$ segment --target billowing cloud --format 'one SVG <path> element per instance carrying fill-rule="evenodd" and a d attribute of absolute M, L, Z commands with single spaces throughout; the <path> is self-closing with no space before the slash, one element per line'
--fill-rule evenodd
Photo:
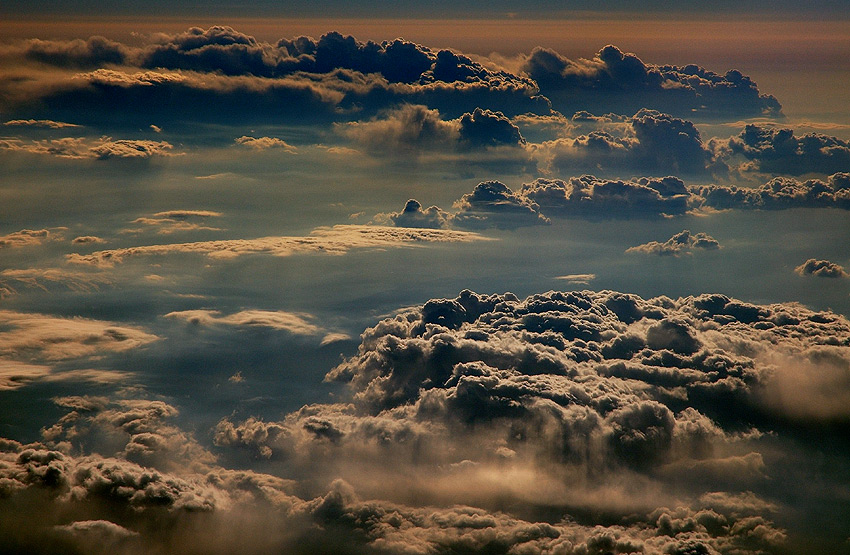
<path fill-rule="evenodd" d="M 703 143 L 700 133 L 692 122 L 652 110 L 642 109 L 630 118 L 611 116 L 597 117 L 584 112 L 577 113 L 573 120 L 593 129 L 584 134 L 560 138 L 533 145 L 529 148 L 537 157 L 541 166 L 549 170 L 564 173 L 585 170 L 601 170 L 609 173 L 626 169 L 637 170 L 651 174 L 701 174 L 711 171 L 724 173 L 726 167 L 713 159 L 713 154 Z"/>
<path fill-rule="evenodd" d="M 259 137 L 243 136 L 235 139 L 235 143 L 256 150 L 279 149 L 283 150 L 285 152 L 293 154 L 297 152 L 297 148 L 280 139 L 275 137 Z"/>
<path fill-rule="evenodd" d="M 841 265 L 825 260 L 820 260 L 811 258 L 801 265 L 795 268 L 795 272 L 802 276 L 812 276 L 830 278 L 842 278 L 850 276 Z"/>
<path fill-rule="evenodd" d="M 811 173 L 828 174 L 850 171 L 850 142 L 819 133 L 809 133 L 796 137 L 792 129 L 760 124 L 748 124 L 740 134 L 727 140 L 714 140 L 712 145 L 715 151 L 723 155 L 730 156 L 738 155 L 748 161 L 741 166 L 741 171 L 752 171 L 770 174 L 802 175 Z"/>
<path fill-rule="evenodd" d="M 504 184 L 498 181 L 486 181 L 478 184 L 471 193 L 462 196 L 455 204 L 457 211 L 452 217 L 452 224 L 460 227 L 473 228 L 498 227 L 512 227 L 550 223 L 548 219 L 539 212 L 537 204 L 527 197 L 516 194 Z"/>
<path fill-rule="evenodd" d="M 421 105 L 406 105 L 392 110 L 370 121 L 348 123 L 338 127 L 338 131 L 375 153 L 381 154 L 402 153 L 420 149 L 442 149 L 456 146 L 460 138 L 460 127 L 457 121 L 443 121 L 438 110 L 433 110 Z"/>
<path fill-rule="evenodd" d="M 684 214 L 689 208 L 688 204 L 691 194 L 682 181 L 676 177 L 652 178 L 641 178 L 630 181 L 600 179 L 590 175 L 585 175 L 564 180 L 539 178 L 530 183 L 524 184 L 517 194 L 536 203 L 543 214 L 555 216 L 616 217 L 653 217 Z"/>
<path fill-rule="evenodd" d="M 447 227 L 451 218 L 451 214 L 444 211 L 436 206 L 431 206 L 427 208 L 423 208 L 421 203 L 414 199 L 409 199 L 402 210 L 396 213 L 386 213 L 376 214 L 374 221 L 380 224 L 401 227 L 426 228 L 438 229 Z"/>
<path fill-rule="evenodd" d="M 836 173 L 825 179 L 812 179 L 801 181 L 791 178 L 775 178 L 756 188 L 716 185 L 696 186 L 689 189 L 694 196 L 693 203 L 695 207 L 715 209 L 743 209 L 778 210 L 798 208 L 829 208 L 850 209 L 850 173 Z"/>
<path fill-rule="evenodd" d="M 75 237 L 72 241 L 73 244 L 101 244 L 106 242 L 105 240 L 97 236 L 87 235 L 85 236 L 81 236 Z"/>
<path fill-rule="evenodd" d="M 73 253 L 67 256 L 68 262 L 108 267 L 131 257 L 165 255 L 177 253 L 192 253 L 203 254 L 216 259 L 227 259 L 249 254 L 267 254 L 275 256 L 289 256 L 306 253 L 319 253 L 340 255 L 357 248 L 369 248 L 415 246 L 431 242 L 469 242 L 486 240 L 482 235 L 471 232 L 355 225 L 338 225 L 331 227 L 316 228 L 310 235 L 289 237 L 268 237 L 253 239 L 236 239 L 141 246 L 99 251 L 86 255 Z"/>
<path fill-rule="evenodd" d="M 693 233 L 688 230 L 683 230 L 664 242 L 653 241 L 630 248 L 625 251 L 628 253 L 637 253 L 661 255 L 678 256 L 682 254 L 693 254 L 696 249 L 703 250 L 715 250 L 720 248 L 719 242 L 712 237 L 703 232 Z"/>
<path fill-rule="evenodd" d="M 615 46 L 609 45 L 603 48 L 591 59 L 571 60 L 548 48 L 535 48 L 524 62 L 522 70 L 537 83 L 542 93 L 552 100 L 554 107 L 561 112 L 571 113 L 577 110 L 604 111 L 632 113 L 644 107 L 682 116 L 698 115 L 704 117 L 781 115 L 781 106 L 773 96 L 761 94 L 755 83 L 736 69 L 721 75 L 695 65 L 678 66 L 646 64 L 633 54 L 623 52 Z"/>

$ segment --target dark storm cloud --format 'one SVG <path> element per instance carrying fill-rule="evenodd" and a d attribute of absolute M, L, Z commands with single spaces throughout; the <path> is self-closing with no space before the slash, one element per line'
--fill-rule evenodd
<path fill-rule="evenodd" d="M 727 140 L 714 139 L 711 146 L 717 154 L 726 158 L 732 156 L 740 156 L 747 160 L 741 167 L 741 171 L 752 171 L 770 174 L 800 175 L 813 173 L 826 174 L 850 171 L 850 143 L 835 137 L 819 133 L 809 133 L 796 137 L 792 129 L 756 124 L 748 124 L 740 134 Z"/>
<path fill-rule="evenodd" d="M 633 54 L 621 52 L 617 47 L 609 45 L 600 50 L 592 59 L 571 60 L 550 49 L 536 47 L 525 61 L 521 69 L 539 85 L 541 93 L 552 100 L 554 108 L 562 112 L 569 113 L 579 110 L 602 112 L 634 113 L 642 108 L 649 108 L 681 116 L 725 117 L 730 116 L 781 116 L 781 106 L 773 96 L 761 94 L 753 81 L 736 70 L 731 70 L 721 75 L 694 65 L 679 66 L 646 64 Z"/>
<path fill-rule="evenodd" d="M 849 275 L 842 266 L 827 260 L 820 260 L 812 258 L 801 265 L 795 268 L 795 272 L 802 276 L 812 276 L 828 278 L 843 278 Z"/>
<path fill-rule="evenodd" d="M 628 253 L 633 252 L 638 253 L 677 256 L 684 254 L 693 254 L 695 249 L 706 250 L 715 250 L 720 248 L 719 242 L 712 237 L 704 233 L 700 232 L 693 234 L 688 230 L 683 230 L 664 242 L 653 241 L 630 248 L 625 251 Z"/>

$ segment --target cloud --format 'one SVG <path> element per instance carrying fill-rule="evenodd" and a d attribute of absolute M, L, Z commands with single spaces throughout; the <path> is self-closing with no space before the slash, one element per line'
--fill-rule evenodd
<path fill-rule="evenodd" d="M 802 276 L 812 276 L 828 278 L 842 278 L 850 276 L 841 265 L 825 260 L 820 260 L 811 258 L 801 265 L 795 268 L 795 272 Z"/>
<path fill-rule="evenodd" d="M 9 120 L 4 123 L 5 126 L 15 126 L 32 127 L 54 129 L 81 127 L 80 125 L 50 120 L 39 120 L 29 119 L 27 120 Z"/>
<path fill-rule="evenodd" d="M 704 233 L 700 232 L 693 234 L 688 230 L 683 230 L 662 243 L 653 241 L 633 247 L 627 248 L 626 253 L 637 253 L 661 255 L 674 256 L 679 256 L 682 254 L 692 255 L 696 249 L 703 250 L 716 250 L 720 248 L 719 242 L 712 237 Z"/>
<path fill-rule="evenodd" d="M 297 148 L 276 137 L 261 137 L 257 138 L 249 136 L 243 136 L 235 139 L 235 143 L 256 150 L 280 149 L 287 153 L 294 154 L 297 152 Z"/>
<path fill-rule="evenodd" d="M 575 129 L 589 128 L 585 133 L 574 137 L 564 137 L 532 145 L 528 148 L 536 157 L 540 166 L 549 171 L 570 172 L 585 170 L 612 172 L 624 169 L 637 170 L 654 174 L 668 175 L 672 172 L 684 174 L 725 173 L 725 165 L 713 159 L 713 154 L 703 143 L 700 133 L 692 122 L 652 110 L 642 109 L 630 118 L 611 115 L 598 117 L 585 112 L 576 113 L 571 121 L 576 124 Z"/>
<path fill-rule="evenodd" d="M 582 110 L 633 113 L 642 108 L 650 108 L 682 116 L 722 117 L 729 116 L 781 116 L 781 106 L 773 96 L 761 94 L 753 80 L 736 70 L 731 70 L 721 75 L 692 64 L 684 66 L 646 64 L 633 54 L 623 52 L 613 45 L 606 45 L 591 59 L 571 60 L 550 49 L 536 47 L 522 64 L 522 70 L 537 83 L 542 94 L 551 99 L 556 110 L 567 113 Z"/>
<path fill-rule="evenodd" d="M 698 186 L 689 189 L 694 196 L 693 200 L 696 207 L 713 209 L 776 210 L 799 208 L 827 208 L 850 209 L 850 173 L 836 173 L 825 179 L 812 179 L 801 181 L 791 178 L 775 178 L 756 188 L 714 185 Z"/>
<path fill-rule="evenodd" d="M 454 226 L 469 228 L 504 227 L 508 228 L 529 225 L 549 224 L 549 220 L 539 212 L 537 204 L 528 198 L 516 194 L 504 184 L 498 181 L 486 181 L 478 184 L 471 193 L 463 195 L 454 205 L 457 211 L 450 220 Z"/>
<path fill-rule="evenodd" d="M 290 256 L 298 254 L 319 253 L 342 255 L 353 249 L 416 246 L 432 242 L 469 242 L 486 240 L 482 235 L 470 232 L 355 225 L 338 225 L 331 227 L 319 227 L 308 236 L 292 237 L 268 237 L 253 239 L 239 239 L 153 245 L 98 251 L 85 255 L 75 253 L 66 256 L 68 262 L 105 267 L 109 267 L 130 257 L 143 256 L 159 256 L 177 253 L 198 253 L 217 259 L 228 259 L 248 254 L 267 254 L 275 256 Z"/>
<path fill-rule="evenodd" d="M 113 283 L 110 278 L 101 274 L 78 272 L 55 268 L 31 268 L 29 269 L 9 269 L 0 271 L 0 287 L 7 295 L 18 293 L 17 288 L 22 287 L 47 291 L 56 286 L 75 292 L 97 292 L 101 287 Z"/>
<path fill-rule="evenodd" d="M 156 213 L 151 216 L 136 218 L 132 223 L 155 228 L 158 234 L 166 235 L 178 232 L 191 231 L 221 231 L 221 228 L 204 225 L 190 220 L 198 220 L 202 222 L 209 218 L 221 217 L 223 213 L 206 210 L 170 210 Z M 145 228 L 122 229 L 122 233 L 144 233 Z"/>
<path fill-rule="evenodd" d="M 340 547 L 364 553 L 482 552 L 575 553 L 773 553 L 813 538 L 837 546 L 847 537 L 809 530 L 794 515 L 817 506 L 843 519 L 844 497 L 829 488 L 810 488 L 819 471 L 787 453 L 815 453 L 826 445 L 842 455 L 848 447 L 841 428 L 824 424 L 847 421 L 846 403 L 834 403 L 828 411 L 808 410 L 820 395 L 850 395 L 843 369 L 849 368 L 850 321 L 831 312 L 815 312 L 796 304 L 754 305 L 720 295 L 648 299 L 612 291 L 549 292 L 521 299 L 513 295 L 479 295 L 465 290 L 455 299 L 434 299 L 382 320 L 363 332 L 357 352 L 343 360 L 327 377 L 351 384 L 349 401 L 307 405 L 277 420 L 225 417 L 213 429 L 214 451 L 177 426 L 178 408 L 160 400 L 67 396 L 54 401 L 69 412 L 42 432 L 42 442 L 27 445 L 0 439 L 0 508 L 12 507 L 30 526 L 0 525 L 6 539 L 33 552 L 60 536 L 73 544 L 104 535 L 146 550 L 187 545 L 208 552 L 338 552 Z M 230 468 L 241 454 L 256 458 L 269 474 Z M 237 528 L 244 531 L 235 545 L 233 535 L 214 533 Z M 200 316 L 214 321 L 234 317 L 205 312 Z M 785 394 L 800 387 L 799 403 Z M 794 369 L 803 363 L 806 370 L 796 381 Z M 775 481 L 789 472 L 802 479 Z"/>
<path fill-rule="evenodd" d="M 680 179 L 670 176 L 662 178 L 642 178 L 629 181 L 600 179 L 590 175 L 585 175 L 564 180 L 539 178 L 530 183 L 524 184 L 517 195 L 534 202 L 540 207 L 540 211 L 548 216 L 609 217 L 654 217 L 684 214 L 689 208 L 690 192 Z"/>
<path fill-rule="evenodd" d="M 113 322 L 81 318 L 64 318 L 35 313 L 27 313 L 8 310 L 0 310 L 0 316 L 5 324 L 0 336 L 0 357 L 34 361 L 54 361 L 76 359 L 110 353 L 122 352 L 141 347 L 154 341 L 159 338 L 139 328 L 119 325 Z"/>
<path fill-rule="evenodd" d="M 433 206 L 423 209 L 421 203 L 414 199 L 409 199 L 402 211 L 395 213 L 384 213 L 376 214 L 374 221 L 379 224 L 384 225 L 393 225 L 399 227 L 406 227 L 439 229 L 448 227 L 451 215 L 438 207 Z"/>
<path fill-rule="evenodd" d="M 850 171 L 850 142 L 819 133 L 809 133 L 796 137 L 792 129 L 758 124 L 748 124 L 741 133 L 726 140 L 713 140 L 712 149 L 728 156 L 741 156 L 747 161 L 738 168 L 742 171 L 751 171 L 770 174 L 802 175 L 811 173 L 828 174 Z"/>
<path fill-rule="evenodd" d="M 555 277 L 554 279 L 563 280 L 569 282 L 569 283 L 587 285 L 591 281 L 595 280 L 597 276 L 591 273 L 585 274 L 569 274 Z"/>
<path fill-rule="evenodd" d="M 105 240 L 99 237 L 95 236 L 87 235 L 89 236 L 81 236 L 75 237 L 72 241 L 73 244 L 102 244 L 106 242 Z"/>
<path fill-rule="evenodd" d="M 53 228 L 51 229 L 43 229 L 35 230 L 25 229 L 2 236 L 0 236 L 0 249 L 7 248 L 18 248 L 41 245 L 49 241 L 55 241 L 62 240 L 62 233 L 67 228 Z"/>
<path fill-rule="evenodd" d="M 69 113 L 101 126 L 110 123 L 109 114 L 119 111 L 125 124 L 148 126 L 152 117 L 167 118 L 179 115 L 179 121 L 270 121 L 341 120 L 370 117 L 391 106 L 405 103 L 426 105 L 456 118 L 480 106 L 508 114 L 550 112 L 549 101 L 537 95 L 537 85 L 530 79 L 500 69 L 490 69 L 468 57 L 445 50 L 434 52 L 426 47 L 398 39 L 380 43 L 359 41 L 332 31 L 317 40 L 304 36 L 267 43 L 228 27 L 217 26 L 206 29 L 192 28 L 183 33 L 155 35 L 139 46 L 127 46 L 94 37 L 88 41 L 46 41 L 17 43 L 4 49 L 2 54 L 15 65 L 20 78 L 3 83 L 4 106 L 19 119 Z M 56 66 L 54 72 L 26 68 L 29 59 Z M 88 69 L 70 76 L 70 71 Z"/>
<path fill-rule="evenodd" d="M 99 160 L 118 159 L 146 159 L 158 156 L 171 156 L 170 150 L 174 147 L 169 143 L 164 141 L 132 140 L 113 140 L 107 136 L 94 140 L 83 138 L 68 138 L 26 141 L 18 139 L 8 139 L 0 140 L 0 150 L 45 155 L 50 155 L 62 158 L 75 159 L 95 159 Z"/>
<path fill-rule="evenodd" d="M 414 150 L 431 148 L 438 149 L 456 146 L 460 138 L 460 128 L 458 122 L 441 120 L 439 111 L 420 105 L 405 105 L 388 111 L 381 116 L 370 121 L 348 123 L 337 127 L 338 132 L 364 146 L 372 152 L 379 154 L 400 154 Z"/>
<path fill-rule="evenodd" d="M 168 313 L 164 317 L 183 320 L 190 324 L 198 326 L 266 327 L 274 329 L 287 331 L 298 335 L 315 335 L 323 332 L 321 328 L 310 321 L 315 319 L 309 314 L 280 311 L 254 310 L 247 310 L 224 316 L 218 310 L 195 310 L 179 311 Z"/>

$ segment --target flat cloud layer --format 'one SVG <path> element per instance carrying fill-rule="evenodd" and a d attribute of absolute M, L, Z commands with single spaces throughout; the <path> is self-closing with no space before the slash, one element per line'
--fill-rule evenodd
<path fill-rule="evenodd" d="M 812 534 L 836 534 L 836 525 L 810 531 L 793 517 L 790 500 L 829 507 L 839 524 L 847 516 L 839 494 L 810 487 L 794 452 L 819 448 L 822 441 L 843 452 L 850 448 L 838 428 L 825 428 L 827 436 L 809 435 L 809 423 L 847 423 L 847 403 L 817 403 L 822 395 L 850 399 L 850 385 L 840 372 L 850 364 L 850 321 L 829 312 L 814 312 L 794 304 L 752 305 L 720 295 L 647 299 L 616 292 L 551 292 L 520 299 L 511 294 L 482 296 L 465 290 L 456 299 L 437 299 L 384 320 L 362 333 L 359 351 L 332 370 L 327 378 L 351 383 L 352 403 L 308 405 L 278 421 L 222 419 L 214 430 L 215 452 L 207 449 L 173 423 L 178 409 L 161 401 L 69 396 L 54 401 L 69 412 L 31 445 L 0 439 L 0 507 L 15 507 L 14 518 L 0 521 L 7 545 L 21 550 L 129 553 L 177 550 L 264 552 L 451 553 L 780 553 Z M 243 452 L 264 462 L 267 473 L 227 468 Z M 772 476 L 800 476 L 800 481 L 775 483 Z M 805 368 L 808 380 L 795 381 L 793 368 Z M 217 531 L 241 529 L 239 537 Z M 846 458 L 831 462 L 846 470 Z"/>
<path fill-rule="evenodd" d="M 317 228 L 309 236 L 293 237 L 268 237 L 253 239 L 240 239 L 153 245 L 98 251 L 88 255 L 74 254 L 67 255 L 68 262 L 108 267 L 135 256 L 158 256 L 179 253 L 198 253 L 217 259 L 228 259 L 249 254 L 269 254 L 275 256 L 289 256 L 306 253 L 320 253 L 340 255 L 357 248 L 370 248 L 412 246 L 437 242 L 469 242 L 487 239 L 477 233 L 446 230 L 406 229 L 378 226 L 338 225 L 328 228 Z"/>

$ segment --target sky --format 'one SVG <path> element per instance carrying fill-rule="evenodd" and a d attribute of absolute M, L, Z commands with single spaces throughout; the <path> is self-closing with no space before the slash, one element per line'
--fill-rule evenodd
<path fill-rule="evenodd" d="M 0 9 L 0 487 L 1 553 L 699 554 L 850 553 L 850 253 L 850 109 L 846 97 L 850 24 L 840 2 L 590 3 L 355 3 L 44 3 L 5 2 Z"/>

